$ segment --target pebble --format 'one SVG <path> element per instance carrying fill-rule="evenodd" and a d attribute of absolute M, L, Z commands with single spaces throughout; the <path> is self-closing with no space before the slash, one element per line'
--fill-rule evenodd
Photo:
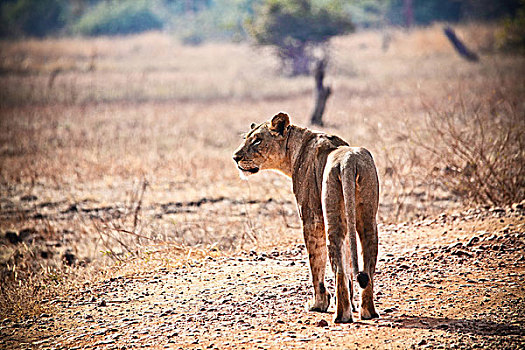
<path fill-rule="evenodd" d="M 476 243 L 480 241 L 480 237 L 476 236 L 475 236 L 471 238 L 466 245 L 467 247 L 471 247 L 472 246 Z"/>
<path fill-rule="evenodd" d="M 326 320 L 322 319 L 320 320 L 317 322 L 316 321 L 316 326 L 319 327 L 326 327 L 328 326 L 328 322 Z"/>

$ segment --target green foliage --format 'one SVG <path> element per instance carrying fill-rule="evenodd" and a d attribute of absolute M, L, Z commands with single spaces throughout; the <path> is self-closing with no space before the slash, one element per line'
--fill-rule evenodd
<path fill-rule="evenodd" d="M 0 29 L 2 35 L 21 36 L 25 35 L 39 37 L 43 37 L 49 34 L 55 33 L 65 26 L 69 9 L 67 0 L 18 0 L 16 1 L 6 2 L 1 5 L 1 19 L 2 25 Z"/>
<path fill-rule="evenodd" d="M 324 6 L 317 6 L 309 0 L 267 0 L 258 8 L 254 18 L 249 25 L 250 32 L 254 38 L 259 44 L 268 45 L 286 46 L 294 42 L 301 44 L 312 43 L 321 43 L 327 41 L 330 37 L 350 32 L 354 27 L 349 15 L 342 11 L 341 3 L 334 1 L 329 2 Z"/>
<path fill-rule="evenodd" d="M 500 0 L 496 1 L 492 0 L 412 0 L 412 7 L 415 24 L 426 25 L 436 21 L 456 22 L 464 20 L 479 20 L 483 21 L 499 19 L 506 16 L 514 16 L 522 0 Z M 385 15 L 388 22 L 394 25 L 405 25 L 405 13 L 404 0 L 385 0 L 379 1 L 387 6 Z M 358 2 L 366 2 L 365 0 L 361 0 Z"/>
<path fill-rule="evenodd" d="M 341 2 L 337 1 L 314 2 L 310 0 L 266 0 L 256 10 L 255 16 L 248 24 L 248 30 L 258 44 L 276 46 L 283 64 L 283 68 L 288 71 L 290 75 L 308 74 L 311 68 L 313 60 L 313 48 L 328 41 L 331 37 L 350 32 L 355 28 L 349 15 L 343 11 Z"/>
<path fill-rule="evenodd" d="M 353 0 L 345 2 L 344 7 L 346 12 L 351 14 L 352 20 L 356 26 L 368 28 L 369 27 L 378 27 L 384 25 L 387 9 L 390 2 L 389 0 Z"/>
<path fill-rule="evenodd" d="M 162 0 L 163 4 L 169 13 L 176 15 L 184 14 L 189 12 L 194 13 L 202 11 L 208 8 L 212 5 L 212 0 L 194 0 L 190 1 L 172 0 Z"/>
<path fill-rule="evenodd" d="M 413 9 L 414 22 L 417 24 L 427 25 L 434 21 L 443 21 L 456 22 L 460 19 L 462 2 L 457 0 L 427 0 L 423 1 L 413 0 L 412 10 Z M 405 15 L 404 0 L 391 0 L 388 5 L 387 14 L 388 23 L 396 25 L 405 25 Z"/>
<path fill-rule="evenodd" d="M 190 0 L 7 0 L 0 0 L 0 36 L 32 36 L 41 37 L 52 34 L 67 33 L 90 35 L 107 35 L 126 34 L 167 27 L 173 30 L 184 42 L 197 43 L 207 40 L 242 40 L 251 34 L 256 41 L 262 44 L 275 45 L 311 46 L 327 41 L 330 37 L 351 31 L 354 24 L 364 27 L 378 27 L 389 24 L 398 25 L 405 24 L 404 0 Z M 511 38 L 518 29 L 519 22 L 512 20 L 523 5 L 523 0 L 412 0 L 414 23 L 426 25 L 434 21 L 455 22 L 468 19 L 487 20 L 496 20 L 509 17 L 506 32 L 501 37 L 509 36 L 510 42 L 517 42 Z M 502 38 L 503 47 L 507 45 Z"/>
<path fill-rule="evenodd" d="M 253 14 L 253 5 L 256 0 L 215 0 L 206 6 L 202 5 L 199 11 L 175 14 L 171 22 L 173 29 L 185 44 L 199 44 L 207 40 L 231 40 L 238 41 L 244 39 L 247 35 L 244 24 L 250 15 Z M 180 12 L 180 7 L 175 10 Z M 175 9 L 171 7 L 172 11 Z"/>
<path fill-rule="evenodd" d="M 521 6 L 523 6 L 523 0 L 500 0 L 496 1 L 492 0 L 461 0 L 461 11 L 462 9 L 461 19 L 472 19 L 482 21 L 491 21 L 501 19 L 509 16 L 514 17 Z"/>
<path fill-rule="evenodd" d="M 498 46 L 502 51 L 516 52 L 521 54 L 525 54 L 525 0 L 522 1 L 523 7 L 519 9 L 515 17 L 513 18 L 508 18 L 504 21 L 504 25 L 502 30 L 497 33 Z"/>
<path fill-rule="evenodd" d="M 93 36 L 100 35 L 110 35 L 129 34 L 141 32 L 148 30 L 161 29 L 164 24 L 160 17 L 152 9 L 152 3 L 144 0 L 113 0 L 109 1 L 104 1 L 100 2 L 86 12 L 72 28 L 73 33 Z"/>

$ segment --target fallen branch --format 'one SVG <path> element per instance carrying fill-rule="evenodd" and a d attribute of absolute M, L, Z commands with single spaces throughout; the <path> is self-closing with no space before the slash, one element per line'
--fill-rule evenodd
<path fill-rule="evenodd" d="M 455 49 L 460 55 L 462 57 L 469 61 L 473 62 L 477 62 L 479 59 L 478 55 L 474 52 L 466 47 L 466 46 L 457 36 L 452 28 L 446 25 L 443 30 L 445 34 Z"/>

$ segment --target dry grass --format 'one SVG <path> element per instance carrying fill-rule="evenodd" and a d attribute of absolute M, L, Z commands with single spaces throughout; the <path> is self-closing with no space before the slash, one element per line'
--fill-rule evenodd
<path fill-rule="evenodd" d="M 434 157 L 434 168 L 429 171 L 429 178 L 434 178 L 441 184 L 464 200 L 468 204 L 481 204 L 502 205 L 519 202 L 525 197 L 525 130 L 524 107 L 520 96 L 509 90 L 507 85 L 494 84 L 491 90 L 473 95 L 462 91 L 459 96 L 451 97 L 448 105 L 444 106 L 429 105 L 425 128 L 411 137 L 420 153 L 431 153 Z M 520 88 L 520 74 L 511 83 L 516 89 Z"/>
<path fill-rule="evenodd" d="M 306 125 L 313 106 L 313 78 L 284 78 L 277 74 L 278 64 L 270 50 L 254 48 L 246 44 L 212 44 L 185 48 L 163 33 L 150 33 L 137 36 L 117 38 L 32 40 L 0 43 L 0 196 L 0 230 L 17 232 L 30 228 L 31 235 L 24 245 L 12 245 L 1 235 L 2 277 L 6 279 L 0 305 L 8 314 L 23 301 L 40 299 L 38 285 L 59 286 L 62 278 L 82 268 L 64 265 L 65 252 L 70 250 L 77 259 L 76 265 L 99 266 L 142 256 L 149 249 L 192 251 L 260 249 L 302 241 L 289 180 L 273 173 L 260 174 L 246 182 L 240 180 L 230 156 L 251 122 L 264 120 L 281 109 L 290 113 L 295 123 Z M 332 41 L 333 57 L 327 79 L 334 92 L 327 105 L 325 130 L 340 135 L 354 145 L 366 146 L 374 154 L 381 178 L 380 223 L 388 223 L 425 217 L 461 205 L 458 195 L 440 181 L 438 173 L 453 165 L 413 143 L 414 137 L 428 131 L 427 115 L 437 119 L 452 108 L 460 95 L 468 102 L 465 115 L 491 98 L 496 106 L 512 103 L 517 131 L 523 138 L 524 57 L 484 53 L 478 65 L 460 60 L 437 27 L 408 32 L 393 30 L 389 51 L 383 52 L 381 32 L 362 32 Z M 482 27 L 488 39 L 472 41 L 475 49 L 490 47 L 491 27 Z M 458 35 L 468 38 L 480 28 L 469 26 L 458 28 Z M 450 149 L 441 142 L 436 149 Z M 143 180 L 149 183 L 142 192 Z"/>

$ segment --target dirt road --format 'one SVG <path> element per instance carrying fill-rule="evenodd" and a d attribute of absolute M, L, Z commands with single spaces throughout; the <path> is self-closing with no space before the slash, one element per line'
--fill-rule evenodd
<path fill-rule="evenodd" d="M 328 313 L 309 313 L 303 307 L 311 293 L 305 249 L 302 243 L 265 252 L 244 252 L 234 256 L 215 254 L 199 259 L 187 259 L 183 264 L 155 263 L 142 258 L 132 269 L 122 266 L 111 271 L 93 283 L 85 283 L 80 290 L 70 290 L 55 299 L 42 301 L 48 311 L 38 316 L 22 320 L 4 319 L 0 327 L 0 348 L 65 348 L 74 349 L 93 348 L 126 349 L 142 347 L 186 349 L 269 349 L 294 348 L 314 349 L 335 348 L 393 349 L 397 348 L 468 349 L 474 348 L 503 349 L 525 348 L 525 248 L 525 212 L 521 204 L 508 208 L 489 208 L 446 214 L 425 221 L 380 227 L 380 255 L 376 280 L 376 302 L 381 318 L 370 321 L 359 321 L 356 312 L 354 324 L 337 325 L 332 322 L 333 304 Z M 333 294 L 333 281 L 329 275 L 328 283 Z"/>

